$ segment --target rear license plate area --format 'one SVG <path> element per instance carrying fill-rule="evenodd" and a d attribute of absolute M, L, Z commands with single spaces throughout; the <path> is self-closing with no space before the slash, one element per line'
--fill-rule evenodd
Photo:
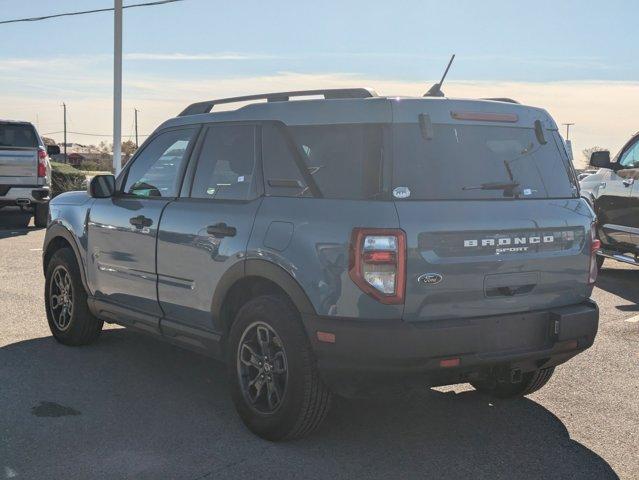
<path fill-rule="evenodd" d="M 489 317 L 481 320 L 480 331 L 480 353 L 489 353 L 518 350 L 540 349 L 549 343 L 549 316 L 547 312 L 512 315 L 504 317 Z"/>

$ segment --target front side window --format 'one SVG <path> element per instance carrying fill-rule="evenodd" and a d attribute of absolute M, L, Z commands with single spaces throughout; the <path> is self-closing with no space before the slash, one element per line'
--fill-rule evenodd
<path fill-rule="evenodd" d="M 248 200 L 253 196 L 254 186 L 254 174 L 256 154 L 256 127 L 249 125 L 216 125 L 208 128 L 199 157 L 191 194 L 193 198 L 221 199 L 226 200 Z"/>
<path fill-rule="evenodd" d="M 627 168 L 634 168 L 639 167 L 639 140 L 632 145 L 627 149 L 624 152 L 620 158 L 619 164 Z"/>
<path fill-rule="evenodd" d="M 135 159 L 128 172 L 124 190 L 125 194 L 141 197 L 176 197 L 179 190 L 182 173 L 185 166 L 187 151 L 195 136 L 196 128 L 183 129 L 167 131 L 156 136 Z"/>

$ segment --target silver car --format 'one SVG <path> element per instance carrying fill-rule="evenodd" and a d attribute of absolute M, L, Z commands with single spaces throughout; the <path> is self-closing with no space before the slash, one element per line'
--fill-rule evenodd
<path fill-rule="evenodd" d="M 48 214 L 48 203 L 50 198 L 51 170 L 49 158 L 49 153 L 59 153 L 59 147 L 55 146 L 46 147 L 33 124 L 28 122 L 0 120 L 0 208 L 7 206 L 18 206 L 22 209 L 33 213 L 36 227 L 46 227 Z"/>

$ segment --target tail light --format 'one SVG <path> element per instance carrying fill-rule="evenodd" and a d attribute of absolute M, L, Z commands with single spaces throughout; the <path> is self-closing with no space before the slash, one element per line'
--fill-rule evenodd
<path fill-rule="evenodd" d="M 588 284 L 591 285 L 595 283 L 597 276 L 598 272 L 597 265 L 597 251 L 601 248 L 601 244 L 600 240 L 596 238 L 596 225 L 594 222 L 591 224 L 590 237 L 590 264 L 588 280 Z"/>
<path fill-rule="evenodd" d="M 377 229 L 357 228 L 352 231 L 349 275 L 355 284 L 363 291 L 384 304 L 403 304 L 405 295 L 406 259 L 406 237 L 404 231 L 397 229 Z"/>
<path fill-rule="evenodd" d="M 38 148 L 38 162 L 37 177 L 46 177 L 48 156 L 46 150 L 42 148 Z"/>

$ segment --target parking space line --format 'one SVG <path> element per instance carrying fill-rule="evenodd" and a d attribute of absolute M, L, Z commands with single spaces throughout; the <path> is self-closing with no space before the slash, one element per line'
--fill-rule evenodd
<path fill-rule="evenodd" d="M 632 323 L 639 323 L 639 315 L 636 315 L 627 319 L 625 319 L 625 322 Z"/>

